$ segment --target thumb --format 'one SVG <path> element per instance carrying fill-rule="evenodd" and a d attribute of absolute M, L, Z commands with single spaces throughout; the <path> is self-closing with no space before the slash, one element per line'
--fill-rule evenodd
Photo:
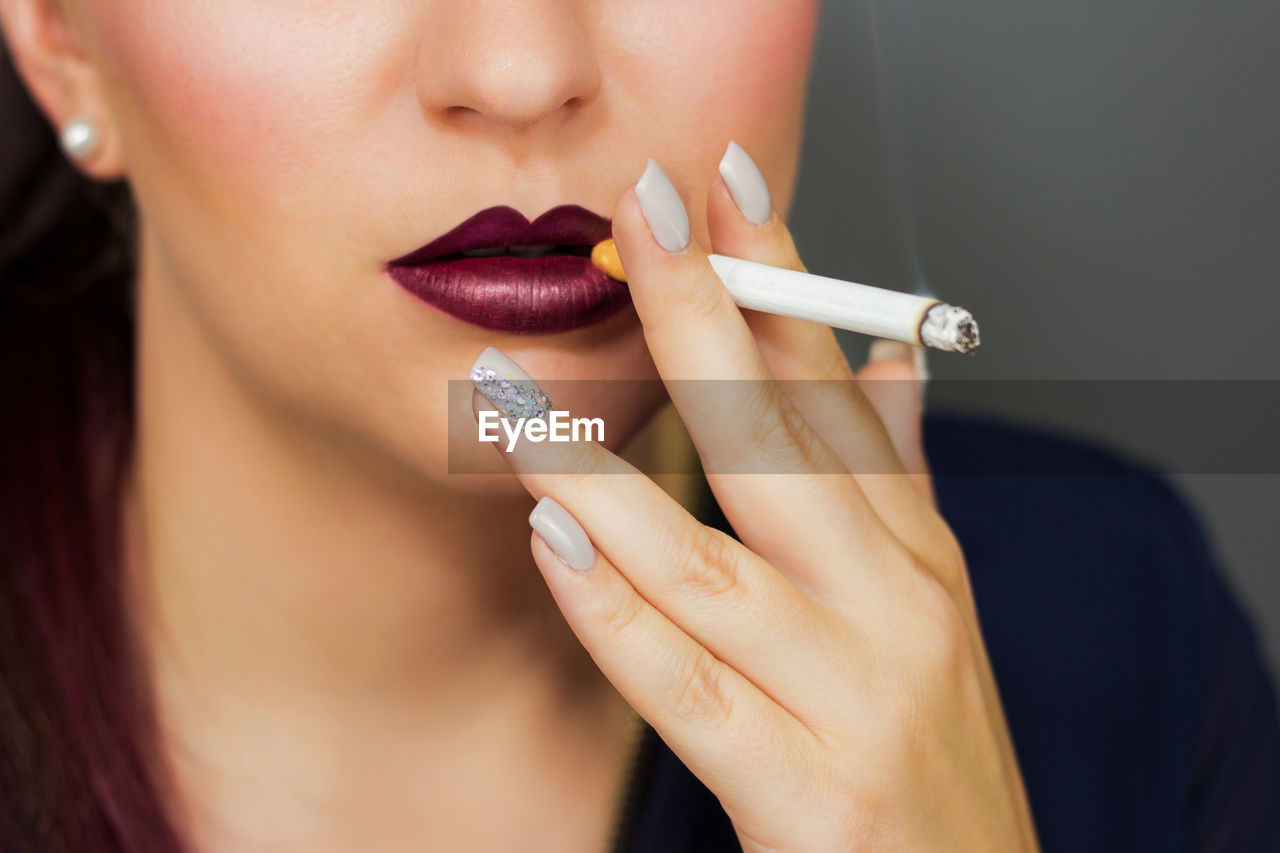
<path fill-rule="evenodd" d="M 894 447 L 916 485 L 933 501 L 934 497 L 931 479 L 923 448 L 922 427 L 924 385 L 928 378 L 924 348 L 897 341 L 878 339 L 871 344 L 867 363 L 855 374 L 860 386 L 885 425 Z"/>

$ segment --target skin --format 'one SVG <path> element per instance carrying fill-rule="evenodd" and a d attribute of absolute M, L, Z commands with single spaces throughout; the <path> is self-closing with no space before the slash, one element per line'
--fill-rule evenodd
<path fill-rule="evenodd" d="M 771 395 L 763 417 L 787 428 L 725 431 L 691 398 L 673 401 L 704 461 L 720 453 L 776 453 L 794 474 L 710 480 L 743 545 L 711 538 L 669 494 L 643 478 L 531 474 L 527 458 L 474 445 L 462 461 L 484 475 L 449 475 L 448 440 L 473 433 L 466 372 L 485 345 L 498 346 L 537 378 L 855 378 L 828 328 L 736 310 L 704 262 L 709 250 L 800 268 L 783 221 L 793 190 L 817 2 L 794 0 L 574 0 L 268 4 L 235 0 L 0 0 L 0 22 L 23 79 L 54 127 L 83 114 L 100 123 L 104 145 L 77 166 L 93 179 L 128 178 L 141 209 L 137 463 L 128 486 L 129 608 L 153 681 L 170 806 L 196 850 L 604 849 L 625 767 L 620 743 L 630 705 L 647 718 L 725 805 L 747 850 L 928 849 L 1035 849 L 1034 833 L 955 540 L 935 510 L 919 440 L 919 403 L 904 383 L 843 383 L 838 395 Z M 529 216 L 568 202 L 611 215 L 636 307 L 591 328 L 539 338 L 494 335 L 422 306 L 384 275 L 383 266 L 487 206 L 507 203 Z M 666 254 L 649 235 L 630 188 L 650 156 L 661 162 L 687 201 L 695 238 L 682 253 Z M 581 448 L 564 464 L 611 467 L 664 400 L 603 394 L 556 400 L 613 425 L 610 445 Z M 591 572 L 572 574 L 525 522 L 535 497 L 553 495 L 579 519 L 601 552 Z M 776 214 L 760 228 L 742 219 L 714 168 L 730 138 L 746 147 L 770 184 Z M 908 359 L 869 364 L 857 378 L 911 377 Z M 897 474 L 805 475 L 816 461 Z"/>

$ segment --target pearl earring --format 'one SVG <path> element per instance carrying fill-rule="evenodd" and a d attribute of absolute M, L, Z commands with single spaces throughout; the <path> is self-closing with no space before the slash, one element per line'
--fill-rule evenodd
<path fill-rule="evenodd" d="M 96 124 L 87 119 L 77 119 L 67 122 L 62 128 L 60 134 L 60 141 L 65 153 L 74 159 L 80 160 L 90 155 L 97 147 L 100 135 Z"/>

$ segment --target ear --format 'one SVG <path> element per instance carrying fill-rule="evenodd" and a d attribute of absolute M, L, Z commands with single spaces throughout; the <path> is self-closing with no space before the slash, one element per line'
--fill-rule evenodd
<path fill-rule="evenodd" d="M 0 34 L 4 36 L 5 47 L 18 74 L 29 94 L 56 132 L 66 123 L 79 117 L 96 123 L 101 140 L 93 153 L 72 163 L 83 173 L 95 179 L 112 180 L 123 176 L 119 146 L 109 107 L 99 84 L 100 76 L 82 37 L 83 23 L 72 18 L 73 12 L 65 0 L 0 0 Z"/>

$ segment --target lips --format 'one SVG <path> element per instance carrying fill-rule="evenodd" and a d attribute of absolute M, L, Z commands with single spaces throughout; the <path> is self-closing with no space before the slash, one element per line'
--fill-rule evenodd
<path fill-rule="evenodd" d="M 387 264 L 388 274 L 415 297 L 460 320 L 494 331 L 532 334 L 562 332 L 600 322 L 630 304 L 628 288 L 597 269 L 589 259 L 591 248 L 612 233 L 609 221 L 581 207 L 569 205 L 552 208 L 531 223 L 518 211 L 507 206 L 484 209 L 441 237 Z"/>

